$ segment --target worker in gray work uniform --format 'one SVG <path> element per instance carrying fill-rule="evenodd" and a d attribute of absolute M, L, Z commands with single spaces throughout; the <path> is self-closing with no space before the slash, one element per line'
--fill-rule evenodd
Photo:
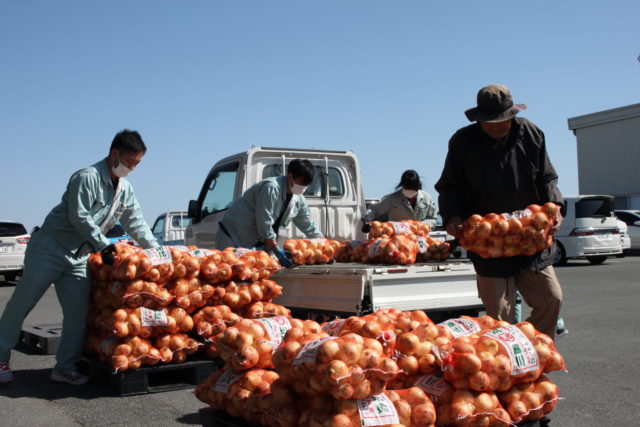
<path fill-rule="evenodd" d="M 94 165 L 74 173 L 71 177 L 61 201 L 47 216 L 41 228 L 32 235 L 26 250 L 23 273 L 0 319 L 0 383 L 7 383 L 14 379 L 9 364 L 11 352 L 19 340 L 23 321 L 53 282 L 62 309 L 63 317 L 62 333 L 55 366 L 50 377 L 54 381 L 77 385 L 85 384 L 90 379 L 77 371 L 76 364 L 82 356 L 87 314 L 89 310 L 90 281 L 87 275 L 87 261 L 90 253 L 101 252 L 104 263 L 113 263 L 114 247 L 104 234 L 118 222 L 144 248 L 159 246 L 144 219 L 131 185 L 125 178 L 140 162 L 147 149 L 138 132 L 124 130 L 115 136 L 107 157 Z"/>

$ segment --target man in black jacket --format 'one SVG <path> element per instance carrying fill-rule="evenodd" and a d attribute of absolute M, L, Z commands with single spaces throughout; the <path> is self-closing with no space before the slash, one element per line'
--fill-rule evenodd
<path fill-rule="evenodd" d="M 475 123 L 458 130 L 449 141 L 449 148 L 442 174 L 435 187 L 439 194 L 439 207 L 441 216 L 449 234 L 458 237 L 462 226 L 462 220 L 473 214 L 506 213 L 524 209 L 529 205 L 553 202 L 562 206 L 552 233 L 559 228 L 565 208 L 563 198 L 557 187 L 557 175 L 547 155 L 543 132 L 527 119 L 515 117 L 517 113 L 526 109 L 526 105 L 513 103 L 509 88 L 494 83 L 479 90 L 477 97 L 477 106 L 466 111 L 467 118 Z M 468 253 L 477 273 L 478 290 L 488 315 L 500 320 L 510 321 L 513 317 L 516 289 L 520 292 L 525 302 L 533 308 L 528 320 L 540 331 L 554 338 L 556 326 L 562 303 L 562 291 L 552 266 L 557 256 L 555 242 L 551 247 L 533 255 L 485 259 L 474 253 Z"/>

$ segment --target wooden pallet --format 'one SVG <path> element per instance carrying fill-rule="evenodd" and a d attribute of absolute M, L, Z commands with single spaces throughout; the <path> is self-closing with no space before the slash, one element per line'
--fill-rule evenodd
<path fill-rule="evenodd" d="M 62 330 L 62 324 L 48 324 L 46 325 L 24 326 L 22 329 L 22 333 L 20 343 L 29 349 L 41 352 L 48 355 L 56 354 L 60 345 L 61 334 Z"/>
<path fill-rule="evenodd" d="M 109 384 L 116 395 L 123 396 L 161 392 L 193 388 L 200 384 L 212 373 L 222 367 L 222 362 L 218 360 L 204 359 L 189 360 L 178 364 L 160 364 L 153 366 L 144 366 L 138 369 L 119 372 L 114 372 L 111 366 L 95 359 L 89 359 L 89 374 L 93 381 L 102 384 Z"/>

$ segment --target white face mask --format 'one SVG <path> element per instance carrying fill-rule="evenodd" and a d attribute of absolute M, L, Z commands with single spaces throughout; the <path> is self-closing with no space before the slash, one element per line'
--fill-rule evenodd
<path fill-rule="evenodd" d="M 403 189 L 402 192 L 404 195 L 406 197 L 410 199 L 414 197 L 418 194 L 418 191 L 413 190 Z"/>
<path fill-rule="evenodd" d="M 118 166 L 112 169 L 114 175 L 120 178 L 123 178 L 129 175 L 132 171 L 133 170 L 129 168 L 124 165 L 124 164 L 120 163 L 119 156 L 118 157 Z"/>
<path fill-rule="evenodd" d="M 297 184 L 294 182 L 292 186 L 291 191 L 292 193 L 297 195 L 301 195 L 305 192 L 308 187 L 309 186 L 305 186 Z"/>

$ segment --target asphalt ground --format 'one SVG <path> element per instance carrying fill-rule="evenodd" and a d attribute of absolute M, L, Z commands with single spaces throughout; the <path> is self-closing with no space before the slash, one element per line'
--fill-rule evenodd
<path fill-rule="evenodd" d="M 640 333 L 640 319 L 638 311 L 640 300 L 640 256 L 620 258 L 609 258 L 604 264 L 595 266 L 584 260 L 570 260 L 567 266 L 556 268 L 564 291 L 563 315 L 569 334 L 558 341 L 558 348 L 566 360 L 567 372 L 552 373 L 550 377 L 559 386 L 562 399 L 550 415 L 552 427 L 567 426 L 623 427 L 640 425 Z M 12 365 L 15 375 L 14 383 L 0 386 L 0 426 L 177 426 L 200 425 L 198 410 L 206 406 L 193 397 L 192 389 L 124 397 L 117 397 L 107 385 L 90 384 L 78 387 L 54 383 L 49 380 L 50 369 L 55 363 L 54 356 L 43 355 L 19 346 L 12 354 Z M 61 322 L 61 313 L 54 290 L 50 288 L 26 320 L 24 325 L 41 325 Z M 14 288 L 14 283 L 0 282 L 0 309 L 3 309 Z"/>

